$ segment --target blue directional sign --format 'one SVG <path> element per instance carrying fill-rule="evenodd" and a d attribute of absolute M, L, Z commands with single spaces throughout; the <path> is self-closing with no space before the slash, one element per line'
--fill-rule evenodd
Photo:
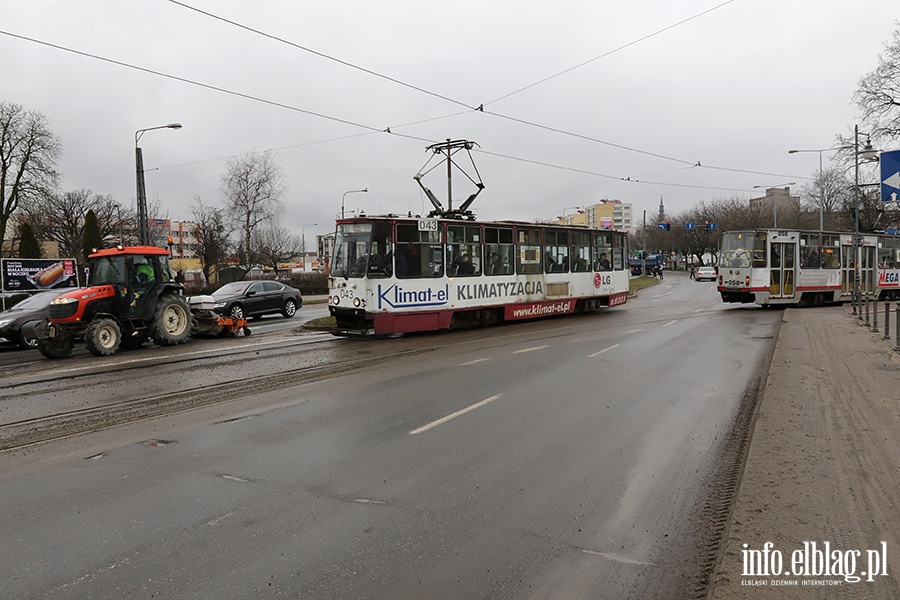
<path fill-rule="evenodd" d="M 713 231 L 717 230 L 717 223 L 711 222 L 710 222 L 708 226 L 709 231 Z"/>
<path fill-rule="evenodd" d="M 882 202 L 894 202 L 900 200 L 900 151 L 882 152 L 880 156 L 881 170 L 881 198 Z"/>
<path fill-rule="evenodd" d="M 694 223 L 687 223 L 685 224 L 686 230 L 695 230 L 696 228 L 696 227 Z"/>

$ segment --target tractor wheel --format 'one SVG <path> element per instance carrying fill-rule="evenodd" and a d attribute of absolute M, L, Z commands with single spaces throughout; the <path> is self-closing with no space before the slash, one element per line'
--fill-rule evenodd
<path fill-rule="evenodd" d="M 190 334 L 192 326 L 192 318 L 187 304 L 181 297 L 174 294 L 165 294 L 159 298 L 150 327 L 149 334 L 159 346 L 172 346 L 186 343 Z"/>
<path fill-rule="evenodd" d="M 121 330 L 117 322 L 111 318 L 103 317 L 99 317 L 92 320 L 87 326 L 85 332 L 85 343 L 89 352 L 95 356 L 109 356 L 115 354 L 121 344 L 122 338 Z"/>
<path fill-rule="evenodd" d="M 74 338 L 71 336 L 65 336 L 39 340 L 37 346 L 42 355 L 51 359 L 65 358 L 71 353 L 74 347 Z"/>

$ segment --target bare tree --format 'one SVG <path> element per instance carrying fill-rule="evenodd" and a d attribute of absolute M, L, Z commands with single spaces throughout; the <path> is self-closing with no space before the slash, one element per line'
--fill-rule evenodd
<path fill-rule="evenodd" d="M 55 167 L 61 152 L 61 141 L 50 131 L 45 115 L 32 111 L 26 112 L 20 105 L 0 101 L 0 247 L 2 249 L 8 222 L 11 216 L 23 203 L 49 195 L 55 190 L 59 175 Z"/>
<path fill-rule="evenodd" d="M 275 162 L 273 153 L 268 151 L 233 158 L 228 161 L 227 169 L 221 180 L 222 191 L 225 197 L 228 212 L 240 234 L 238 253 L 242 263 L 247 269 L 259 260 L 253 244 L 254 233 L 261 225 L 272 220 L 283 212 L 283 206 L 280 199 L 286 188 L 281 168 Z"/>
<path fill-rule="evenodd" d="M 38 239 L 57 242 L 61 256 L 75 257 L 78 262 L 83 262 L 82 243 L 86 216 L 90 210 L 94 212 L 102 239 L 121 240 L 124 233 L 122 207 L 109 195 L 94 194 L 91 190 L 82 189 L 58 194 L 53 194 L 36 198 L 24 207 L 29 219 L 34 225 Z"/>
<path fill-rule="evenodd" d="M 879 56 L 878 64 L 874 70 L 863 76 L 854 95 L 855 100 L 862 111 L 862 118 L 873 137 L 885 139 L 896 139 L 900 134 L 900 28 L 894 32 L 892 41 L 885 44 L 885 51 Z"/>
<path fill-rule="evenodd" d="M 205 204 L 198 195 L 192 208 L 194 220 L 196 227 L 195 234 L 197 246 L 197 251 L 205 281 L 211 284 L 211 277 L 228 253 L 230 230 L 223 209 Z"/>
<path fill-rule="evenodd" d="M 283 226 L 276 222 L 260 228 L 254 233 L 254 246 L 263 265 L 272 267 L 277 277 L 279 262 L 284 262 L 300 253 L 302 245 L 301 237 L 292 233 Z"/>

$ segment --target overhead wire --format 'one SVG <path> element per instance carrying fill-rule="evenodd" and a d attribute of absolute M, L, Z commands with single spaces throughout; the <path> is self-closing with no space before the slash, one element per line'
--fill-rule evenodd
<path fill-rule="evenodd" d="M 0 30 L 1 34 L 93 59 L 214 91 L 364 129 L 368 133 L 282 147 L 280 150 L 333 141 L 375 133 L 385 133 L 430 144 L 436 140 L 396 132 L 392 129 L 468 114 L 470 110 L 411 122 L 387 128 L 379 128 L 276 101 L 152 69 L 10 32 Z M 631 147 L 489 111 L 484 111 L 483 106 L 474 108 L 467 104 L 342 60 L 191 6 L 177 0 L 168 0 L 174 4 L 257 34 L 314 54 L 406 87 L 459 105 L 478 112 L 483 112 L 499 118 L 604 145 L 680 163 L 692 168 L 704 166 L 699 162 L 688 161 Z M 583 173 L 620 181 L 705 189 L 724 189 L 660 182 L 649 182 L 627 177 L 618 177 L 595 172 L 497 153 L 488 152 L 482 149 L 478 152 L 551 168 Z M 722 4 L 641 38 L 646 39 L 735 1 L 729 0 Z M 756 174 L 791 177 L 796 176 L 708 166 L 713 169 Z M 636 41 L 559 73 L 558 76 L 640 41 Z M 184 166 L 222 160 L 218 158 L 167 167 Z M 524 90 L 555 77 L 551 76 L 520 90 Z M 508 97 L 511 93 L 492 102 Z"/>
<path fill-rule="evenodd" d="M 462 106 L 472 111 L 480 112 L 528 126 L 619 149 L 695 167 L 734 172 L 764 175 L 773 175 L 769 173 L 719 166 L 704 165 L 699 161 L 687 160 L 616 143 L 555 127 L 549 126 L 484 109 L 486 105 L 495 103 L 537 86 L 685 24 L 722 8 L 738 0 L 729 0 L 638 38 L 571 67 L 501 96 L 477 107 L 471 104 L 443 95 L 296 43 L 210 12 L 197 8 L 179 0 L 167 0 L 173 4 L 292 47 L 419 92 Z M 392 133 L 401 128 L 467 114 L 470 111 L 464 111 L 390 126 L 383 130 Z M 786 177 L 799 177 L 795 175 Z"/>

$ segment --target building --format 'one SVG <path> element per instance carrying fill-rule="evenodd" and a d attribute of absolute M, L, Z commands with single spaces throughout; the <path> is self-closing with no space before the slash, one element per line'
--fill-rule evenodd
<path fill-rule="evenodd" d="M 588 227 L 600 229 L 612 229 L 622 231 L 630 230 L 634 227 L 633 220 L 633 205 L 630 203 L 624 203 L 620 200 L 614 200 L 604 199 L 599 203 L 589 207 L 585 211 L 587 216 L 586 223 Z"/>
<path fill-rule="evenodd" d="M 782 226 L 796 227 L 801 209 L 800 196 L 791 195 L 789 186 L 782 188 L 766 188 L 765 196 L 749 199 L 750 209 L 757 214 L 759 225 L 777 227 L 780 219 Z"/>
<path fill-rule="evenodd" d="M 624 203 L 619 200 L 611 200 L 605 199 L 596 204 L 579 210 L 575 213 L 557 218 L 553 223 L 562 225 L 579 226 L 600 229 L 631 230 L 633 226 L 633 207 L 631 203 Z"/>

